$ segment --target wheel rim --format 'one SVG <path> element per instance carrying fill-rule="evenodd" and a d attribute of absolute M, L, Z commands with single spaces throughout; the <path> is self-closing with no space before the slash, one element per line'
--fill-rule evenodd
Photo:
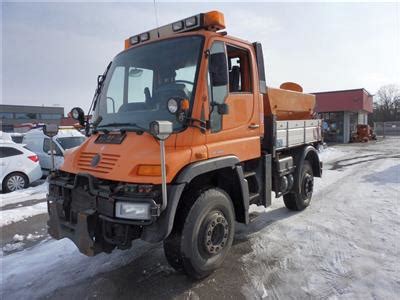
<path fill-rule="evenodd" d="M 14 191 L 23 189 L 25 186 L 25 180 L 22 176 L 18 175 L 14 175 L 10 177 L 7 182 L 7 186 L 10 191 Z"/>
<path fill-rule="evenodd" d="M 206 251 L 209 255 L 213 255 L 217 254 L 223 250 L 226 246 L 229 235 L 229 226 L 228 222 L 225 217 L 222 213 L 218 211 L 211 214 L 211 216 L 207 219 L 206 223 L 204 239 L 204 247 Z"/>
<path fill-rule="evenodd" d="M 309 174 L 306 174 L 303 181 L 303 193 L 306 199 L 310 199 L 312 195 L 313 191 L 313 176 Z"/>

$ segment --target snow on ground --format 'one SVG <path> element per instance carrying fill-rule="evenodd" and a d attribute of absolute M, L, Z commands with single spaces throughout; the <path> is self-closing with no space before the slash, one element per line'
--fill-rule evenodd
<path fill-rule="evenodd" d="M 317 179 L 312 204 L 308 209 L 300 213 L 294 213 L 290 218 L 282 218 L 272 226 L 264 227 L 251 237 L 252 251 L 243 257 L 244 269 L 249 279 L 242 289 L 243 294 L 249 299 L 258 299 L 262 298 L 275 299 L 300 298 L 333 299 L 395 299 L 400 293 L 400 206 L 400 158 L 398 154 L 392 154 L 385 157 L 378 155 L 372 160 L 370 154 L 353 153 L 353 160 L 337 155 L 335 159 L 330 158 L 332 170 L 325 170 L 323 180 Z M 276 201 L 270 210 L 279 210 L 283 205 Z M 343 160 L 336 161 L 339 157 Z"/>
<path fill-rule="evenodd" d="M 10 204 L 20 203 L 20 202 L 45 198 L 48 190 L 48 183 L 46 182 L 42 184 L 34 187 L 30 187 L 26 189 L 20 190 L 5 194 L 0 194 L 0 207 L 3 207 Z"/>
<path fill-rule="evenodd" d="M 100 254 L 94 257 L 88 257 L 80 253 L 72 242 L 67 239 L 57 240 L 59 241 L 52 240 L 46 241 L 35 247 L 0 258 L 2 277 L 0 285 L 0 299 L 5 299 L 4 295 L 12 295 L 12 299 L 36 299 L 44 296 L 58 288 L 73 284 L 98 273 L 102 273 L 128 264 L 138 256 L 146 252 L 151 245 L 140 241 L 135 241 L 134 248 L 127 251 L 116 250 L 111 254 Z"/>
<path fill-rule="evenodd" d="M 13 209 L 4 210 L 0 211 L 0 227 L 11 224 L 11 223 L 20 221 L 33 216 L 45 213 L 47 212 L 47 204 L 46 202 L 42 202 L 31 206 L 21 207 L 20 207 Z"/>
<path fill-rule="evenodd" d="M 319 151 L 319 157 L 321 161 L 325 163 L 326 162 L 334 160 L 338 158 L 347 155 L 345 154 L 347 153 L 340 149 L 331 147 L 326 148 L 322 148 L 322 146 Z"/>
<path fill-rule="evenodd" d="M 399 197 L 400 193 L 400 163 L 397 146 L 392 145 L 392 152 L 385 154 L 386 144 L 366 146 L 372 148 L 364 152 L 356 145 L 349 147 L 340 146 L 322 150 L 321 159 L 324 163 L 324 178 L 315 180 L 315 191 L 311 206 L 301 213 L 288 212 L 279 199 L 274 199 L 272 207 L 266 209 L 251 205 L 251 213 L 260 215 L 243 232 L 249 240 L 251 251 L 240 258 L 239 264 L 244 273 L 245 281 L 234 285 L 241 287 L 241 293 L 249 299 L 285 299 L 289 298 L 302 299 L 393 299 L 400 294 L 400 225 Z M 0 299 L 35 299 L 44 297 L 65 286 L 77 285 L 86 278 L 94 278 L 103 273 L 123 267 L 155 247 L 141 241 L 135 241 L 132 249 L 89 257 L 82 255 L 71 241 L 65 239 L 57 241 L 48 239 L 33 247 L 0 258 L 1 277 L 0 288 Z M 13 236 L 14 243 L 5 247 L 22 247 L 25 242 L 35 238 L 33 234 Z M 11 213 L 0 215 L 0 220 L 14 220 Z M 228 294 L 228 297 L 242 297 L 240 294 Z M 8 209 L 19 216 L 23 213 Z M 241 236 L 240 226 L 236 236 Z M 15 209 L 23 212 L 25 207 Z M 225 279 L 234 282 L 234 277 Z M 211 288 L 204 283 L 204 288 Z M 9 198 L 10 203 L 15 203 Z"/>
<path fill-rule="evenodd" d="M 2 208 L 7 205 L 16 204 L 20 206 L 23 204 L 18 204 L 19 203 L 32 200 L 37 200 L 46 198 L 46 196 L 48 189 L 48 182 L 43 183 L 43 184 L 25 189 L 5 194 L 0 194 L 0 207 Z M 46 202 L 42 202 L 34 205 L 29 206 L 19 207 L 11 209 L 0 210 L 0 227 L 8 225 L 12 223 L 17 222 L 36 215 L 42 214 L 47 212 L 47 206 Z"/>

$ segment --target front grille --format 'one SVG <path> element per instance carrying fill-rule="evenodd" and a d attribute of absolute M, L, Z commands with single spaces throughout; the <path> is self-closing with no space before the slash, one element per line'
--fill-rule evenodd
<path fill-rule="evenodd" d="M 120 156 L 116 154 L 100 154 L 100 159 L 99 163 L 95 166 L 91 166 L 91 162 L 93 158 L 97 153 L 87 152 L 82 152 L 78 160 L 78 167 L 82 170 L 106 174 L 112 171 Z"/>

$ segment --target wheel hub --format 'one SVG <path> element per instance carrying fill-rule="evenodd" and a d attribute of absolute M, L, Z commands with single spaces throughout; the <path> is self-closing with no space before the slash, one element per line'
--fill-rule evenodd
<path fill-rule="evenodd" d="M 205 233 L 205 238 L 204 240 L 205 244 L 205 248 L 209 254 L 216 254 L 220 252 L 225 246 L 228 239 L 229 231 L 229 226 L 227 220 L 221 212 L 216 212 L 209 218 L 206 226 Z"/>
<path fill-rule="evenodd" d="M 18 190 L 23 189 L 25 184 L 25 180 L 20 176 L 16 175 L 12 176 L 11 176 L 7 182 L 7 188 L 8 186 L 9 190 L 14 191 Z"/>
<path fill-rule="evenodd" d="M 310 198 L 312 194 L 313 190 L 313 176 L 306 174 L 305 178 L 304 176 L 303 186 L 304 194 L 306 197 L 306 198 Z"/>

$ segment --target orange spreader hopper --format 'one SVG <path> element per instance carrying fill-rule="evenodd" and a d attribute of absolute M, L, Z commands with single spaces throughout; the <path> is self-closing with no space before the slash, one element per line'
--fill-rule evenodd
<path fill-rule="evenodd" d="M 312 119 L 315 105 L 315 97 L 314 95 L 302 93 L 302 88 L 298 85 L 294 83 L 283 83 L 280 88 L 268 88 L 267 92 L 264 97 L 264 114 L 267 116 L 274 114 L 278 120 L 295 120 Z"/>

